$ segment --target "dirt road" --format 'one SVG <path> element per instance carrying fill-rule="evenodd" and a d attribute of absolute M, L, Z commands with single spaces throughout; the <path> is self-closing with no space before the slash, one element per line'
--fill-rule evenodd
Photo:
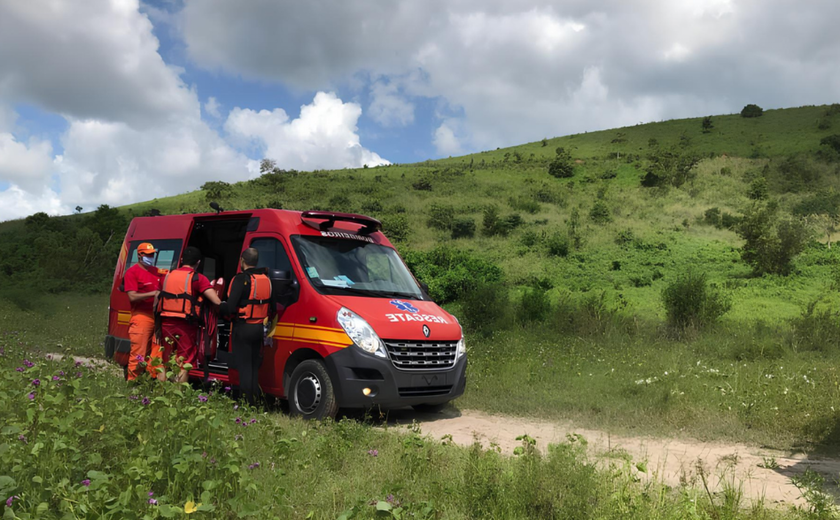
<path fill-rule="evenodd" d="M 618 457 L 629 455 L 632 459 L 631 469 L 641 478 L 654 478 L 674 487 L 684 483 L 701 485 L 697 468 L 698 460 L 702 465 L 712 492 L 720 491 L 726 482 L 742 485 L 745 498 L 754 499 L 765 498 L 767 504 L 792 505 L 805 503 L 790 478 L 809 468 L 824 475 L 827 482 L 834 482 L 840 473 L 840 459 L 817 459 L 745 445 L 697 441 L 611 435 L 607 432 L 575 427 L 571 424 L 513 417 L 490 415 L 476 411 L 449 408 L 438 414 L 423 414 L 408 409 L 389 412 L 390 424 L 408 425 L 416 421 L 424 433 L 437 439 L 450 434 L 454 443 L 467 446 L 478 440 L 485 446 L 498 445 L 504 453 L 512 454 L 515 447 L 520 446 L 517 436 L 527 434 L 536 439 L 538 447 L 544 450 L 551 443 L 568 442 L 567 435 L 581 435 L 588 442 L 587 449 L 593 459 L 607 464 Z"/>

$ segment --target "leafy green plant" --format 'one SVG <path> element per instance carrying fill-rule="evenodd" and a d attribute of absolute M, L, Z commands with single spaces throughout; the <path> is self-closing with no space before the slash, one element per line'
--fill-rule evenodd
<path fill-rule="evenodd" d="M 662 302 L 665 307 L 668 323 L 672 328 L 682 330 L 690 327 L 695 328 L 702 328 L 713 324 L 731 308 L 731 301 L 718 291 L 709 287 L 707 281 L 705 273 L 689 270 L 684 274 L 679 276 L 666 286 L 662 293 Z"/>

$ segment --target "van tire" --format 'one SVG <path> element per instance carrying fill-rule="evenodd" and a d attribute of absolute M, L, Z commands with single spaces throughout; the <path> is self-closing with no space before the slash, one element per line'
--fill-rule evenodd
<path fill-rule="evenodd" d="M 307 420 L 312 419 L 320 420 L 326 418 L 334 418 L 338 411 L 338 407 L 331 380 L 324 364 L 319 360 L 309 359 L 301 362 L 295 369 L 290 378 L 288 398 L 290 416 L 299 417 Z"/>
<path fill-rule="evenodd" d="M 439 413 L 445 409 L 449 404 L 448 400 L 447 402 L 435 404 L 422 404 L 412 405 L 413 409 L 418 412 L 425 413 Z"/>

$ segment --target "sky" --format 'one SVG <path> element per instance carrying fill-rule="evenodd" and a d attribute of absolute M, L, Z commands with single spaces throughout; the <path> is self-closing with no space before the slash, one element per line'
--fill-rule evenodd
<path fill-rule="evenodd" d="M 43 211 L 53 215 L 92 210 L 102 203 L 114 206 L 195 190 L 211 179 L 235 182 L 259 176 L 259 159 L 272 158 L 280 168 L 305 171 L 414 162 L 537 141 L 543 138 L 678 118 L 734 113 L 750 102 L 767 109 L 840 102 L 840 2 L 833 0 L 380 0 L 0 0 L 0 222 Z"/>

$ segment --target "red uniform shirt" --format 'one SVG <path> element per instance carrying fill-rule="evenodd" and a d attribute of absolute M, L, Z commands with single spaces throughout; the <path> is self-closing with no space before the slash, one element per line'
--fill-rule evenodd
<path fill-rule="evenodd" d="M 134 291 L 138 293 L 147 293 L 161 289 L 162 281 L 158 268 L 153 266 L 147 267 L 141 263 L 137 263 L 128 269 L 124 278 L 124 288 L 125 292 Z M 154 298 L 148 298 L 131 303 L 131 312 L 153 315 Z"/>

